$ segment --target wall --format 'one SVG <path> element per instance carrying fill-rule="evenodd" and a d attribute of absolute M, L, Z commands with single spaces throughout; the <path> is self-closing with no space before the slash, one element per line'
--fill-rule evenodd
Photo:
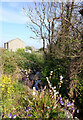
<path fill-rule="evenodd" d="M 19 39 L 16 39 L 9 41 L 9 46 L 8 44 L 9 48 L 8 50 L 16 51 L 18 48 L 22 48 L 25 49 L 25 43 Z"/>

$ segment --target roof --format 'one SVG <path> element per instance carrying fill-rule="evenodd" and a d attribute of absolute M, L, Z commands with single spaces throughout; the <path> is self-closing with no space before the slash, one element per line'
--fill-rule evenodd
<path fill-rule="evenodd" d="M 19 40 L 24 43 L 25 42 L 18 38 L 15 39 L 10 40 L 8 41 L 4 43 L 6 43 L 10 42 L 14 40 Z"/>

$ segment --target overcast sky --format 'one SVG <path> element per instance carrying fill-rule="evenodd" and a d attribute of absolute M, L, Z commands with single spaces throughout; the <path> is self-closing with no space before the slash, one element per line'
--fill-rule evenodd
<path fill-rule="evenodd" d="M 30 6 L 33 7 L 33 2 L 3 2 L 1 3 L 0 4 L 0 27 L 1 25 L 0 30 L 0 45 L 1 43 L 0 47 L 2 46 L 4 42 L 11 40 L 15 38 L 19 38 L 25 42 L 26 44 L 26 46 L 34 46 L 36 48 L 40 48 L 42 47 L 42 43 L 40 39 L 40 41 L 31 39 L 31 38 L 29 37 L 34 36 L 32 32 L 33 31 L 30 31 L 27 27 L 27 21 L 28 23 L 30 22 L 26 16 L 24 14 L 22 8 L 27 6 L 27 4 L 30 8 Z"/>

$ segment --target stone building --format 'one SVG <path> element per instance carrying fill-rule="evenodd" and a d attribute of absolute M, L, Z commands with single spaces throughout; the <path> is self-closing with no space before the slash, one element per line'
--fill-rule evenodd
<path fill-rule="evenodd" d="M 10 50 L 15 51 L 19 48 L 21 48 L 25 49 L 25 43 L 21 40 L 17 38 L 12 40 L 11 40 L 5 43 L 4 44 L 4 48 L 9 50 L 10 52 Z"/>

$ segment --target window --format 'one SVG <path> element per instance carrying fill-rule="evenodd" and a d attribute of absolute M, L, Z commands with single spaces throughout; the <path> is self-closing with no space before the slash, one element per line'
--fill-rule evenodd
<path fill-rule="evenodd" d="M 7 43 L 7 50 L 8 48 L 8 41 Z"/>

